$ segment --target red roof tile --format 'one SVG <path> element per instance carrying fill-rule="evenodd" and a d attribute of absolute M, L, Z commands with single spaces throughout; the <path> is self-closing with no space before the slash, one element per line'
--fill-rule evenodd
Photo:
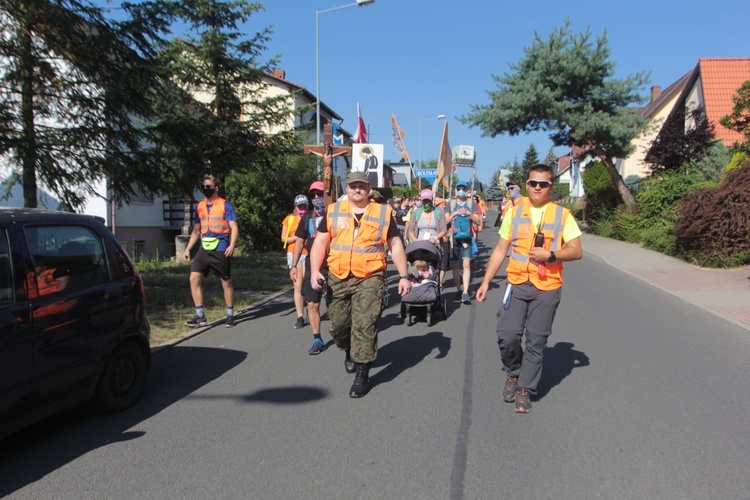
<path fill-rule="evenodd" d="M 750 58 L 732 58 L 730 59 L 699 59 L 699 65 L 704 103 L 707 118 L 715 125 L 715 134 L 717 138 L 722 140 L 729 146 L 744 139 L 741 133 L 723 127 L 720 123 L 720 119 L 730 113 L 733 107 L 733 97 L 744 82 L 750 80 Z"/>

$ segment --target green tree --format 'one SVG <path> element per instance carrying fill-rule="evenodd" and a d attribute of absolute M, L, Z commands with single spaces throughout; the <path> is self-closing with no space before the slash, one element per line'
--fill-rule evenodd
<path fill-rule="evenodd" d="M 527 171 L 526 173 L 516 157 L 513 162 L 514 163 L 506 162 L 505 166 L 510 172 L 508 176 L 508 181 L 514 182 L 520 185 L 524 185 L 527 178 Z"/>
<path fill-rule="evenodd" d="M 556 170 L 557 162 L 557 157 L 554 152 L 553 148 L 550 148 L 550 149 L 542 162 L 544 164 L 548 166 L 554 170 L 555 168 Z"/>
<path fill-rule="evenodd" d="M 503 196 L 504 188 L 501 183 L 502 179 L 502 175 L 499 167 L 493 174 L 490 181 L 489 186 L 486 192 L 486 200 L 500 200 Z"/>
<path fill-rule="evenodd" d="M 38 187 L 40 183 L 61 199 L 63 206 L 79 209 L 94 192 L 97 182 L 107 177 L 114 200 L 127 200 L 134 192 L 134 186 L 146 187 L 159 185 L 148 155 L 143 156 L 144 132 L 140 122 L 148 120 L 151 110 L 147 92 L 156 82 L 151 56 L 161 40 L 159 36 L 165 25 L 164 18 L 154 14 L 161 9 L 141 10 L 136 23 L 131 19 L 117 23 L 107 21 L 99 8 L 89 2 L 73 0 L 28 0 L 24 1 L 0 0 L 0 22 L 4 31 L 0 44 L 0 79 L 3 91 L 0 95 L 0 155 L 0 159 L 15 171 L 5 186 L 9 189 L 16 183 L 22 183 L 25 207 L 36 207 L 38 203 Z M 128 5 L 124 5 L 126 12 L 136 12 Z"/>
<path fill-rule="evenodd" d="M 160 55 L 162 64 L 170 69 L 169 80 L 153 95 L 159 120 L 149 129 L 151 140 L 165 165 L 163 178 L 174 196 L 191 198 L 202 174 L 208 172 L 223 179 L 234 173 L 266 172 L 278 166 L 277 158 L 301 152 L 301 145 L 288 125 L 293 102 L 284 95 L 274 96 L 266 92 L 265 75 L 275 67 L 276 57 L 262 63 L 260 56 L 266 49 L 271 33 L 270 28 L 264 28 L 250 37 L 240 30 L 239 23 L 249 23 L 252 15 L 262 9 L 262 5 L 242 0 L 219 2 L 212 0 L 176 0 L 172 6 L 174 14 L 186 24 L 185 38 L 174 40 Z M 268 130 L 280 130 L 272 134 Z"/>
<path fill-rule="evenodd" d="M 732 99 L 734 104 L 732 112 L 728 115 L 724 116 L 720 121 L 723 126 L 736 131 L 744 135 L 744 141 L 741 143 L 737 143 L 733 146 L 736 152 L 744 152 L 750 155 L 750 80 L 744 82 Z"/>
<path fill-rule="evenodd" d="M 523 172 L 523 182 L 528 178 L 528 173 L 531 168 L 535 165 L 539 163 L 538 153 L 533 143 L 531 143 L 525 152 L 524 157 L 521 163 L 521 167 Z"/>
<path fill-rule="evenodd" d="M 614 157 L 627 157 L 632 150 L 631 140 L 644 131 L 648 121 L 637 114 L 631 104 L 644 102 L 644 98 L 636 92 L 647 83 L 647 74 L 639 73 L 623 80 L 613 79 L 615 63 L 609 60 L 611 53 L 605 31 L 592 45 L 589 29 L 577 36 L 569 30 L 571 21 L 567 20 L 562 28 L 555 29 L 546 41 L 536 34 L 532 46 L 525 48 L 525 56 L 519 63 L 511 65 L 512 71 L 500 77 L 494 76 L 498 88 L 488 92 L 492 103 L 483 105 L 471 105 L 471 112 L 460 120 L 464 123 L 480 127 L 484 135 L 493 137 L 505 133 L 512 135 L 542 130 L 548 131 L 555 146 L 588 146 L 591 154 L 601 159 L 613 181 L 621 198 L 629 205 L 635 205 L 635 199 L 624 183 L 613 162 Z"/>
<path fill-rule="evenodd" d="M 281 225 L 285 216 L 292 212 L 294 197 L 299 194 L 307 194 L 311 182 L 315 179 L 316 161 L 314 155 L 284 155 L 272 161 L 270 168 L 265 170 L 237 171 L 229 175 L 226 181 L 227 197 L 234 205 L 238 221 L 241 243 L 247 249 L 252 242 L 252 247 L 257 250 L 282 250 L 282 245 L 280 241 Z"/>

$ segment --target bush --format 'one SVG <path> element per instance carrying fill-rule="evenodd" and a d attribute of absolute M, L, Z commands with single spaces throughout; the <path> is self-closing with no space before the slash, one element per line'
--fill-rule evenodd
<path fill-rule="evenodd" d="M 630 207 L 624 204 L 617 207 L 615 211 L 613 226 L 615 230 L 616 238 L 633 243 L 637 243 L 641 242 L 641 235 L 642 231 L 640 223 L 640 218 L 636 212 Z"/>
<path fill-rule="evenodd" d="M 677 242 L 688 259 L 702 266 L 713 267 L 727 267 L 744 265 L 750 263 L 750 164 L 728 172 L 719 186 L 700 189 L 687 195 L 683 198 L 679 208 L 679 217 L 675 225 L 674 232 Z"/>
<path fill-rule="evenodd" d="M 675 235 L 673 233 L 673 223 L 665 219 L 659 219 L 642 231 L 641 235 L 643 247 L 668 255 L 679 257 L 679 253 Z"/>
<path fill-rule="evenodd" d="M 585 194 L 585 209 L 587 217 L 591 220 L 595 221 L 609 217 L 613 209 L 619 204 L 620 198 L 619 194 L 605 166 L 599 161 L 595 161 L 586 166 L 582 175 Z"/>
<path fill-rule="evenodd" d="M 636 197 L 638 203 L 640 215 L 644 222 L 644 228 L 648 225 L 649 220 L 666 218 L 671 219 L 676 218 L 676 207 L 681 198 L 690 192 L 702 180 L 702 176 L 696 173 L 690 174 L 667 173 L 659 177 L 653 177 L 643 181 L 642 186 Z"/>

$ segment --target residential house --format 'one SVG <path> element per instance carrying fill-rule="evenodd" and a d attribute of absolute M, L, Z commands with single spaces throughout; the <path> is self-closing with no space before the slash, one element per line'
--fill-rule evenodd
<path fill-rule="evenodd" d="M 584 148 L 574 145 L 567 154 L 557 158 L 557 166 L 555 170 L 555 182 L 569 185 L 569 197 L 582 197 L 585 193 L 583 188 L 582 175 L 585 168 L 588 164 L 595 160 L 593 156 L 585 154 L 589 147 Z"/>
<path fill-rule="evenodd" d="M 705 117 L 714 127 L 714 135 L 727 146 L 731 146 L 735 143 L 744 140 L 743 136 L 738 132 L 724 127 L 720 122 L 721 118 L 731 113 L 733 106 L 733 98 L 743 83 L 750 80 L 750 58 L 736 58 L 716 59 L 709 58 L 700 60 L 689 76 L 685 86 L 679 96 L 671 114 L 675 114 L 678 105 L 685 109 L 685 130 L 691 129 L 699 119 Z"/>
<path fill-rule="evenodd" d="M 661 86 L 651 86 L 650 102 L 638 111 L 638 115 L 648 118 L 648 129 L 642 134 L 630 142 L 636 150 L 626 158 L 615 158 L 615 166 L 623 179 L 633 175 L 640 177 L 647 177 L 651 171 L 644 161 L 652 142 L 656 138 L 667 118 L 672 111 L 678 99 L 688 82 L 692 72 L 689 72 L 663 90 Z"/>

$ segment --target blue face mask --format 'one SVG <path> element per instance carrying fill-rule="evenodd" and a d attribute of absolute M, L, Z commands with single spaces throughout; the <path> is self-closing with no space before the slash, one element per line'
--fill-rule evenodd
<path fill-rule="evenodd" d="M 313 198 L 312 203 L 314 210 L 320 213 L 324 210 L 325 206 L 325 200 L 322 198 Z"/>
<path fill-rule="evenodd" d="M 461 189 L 460 188 L 457 192 L 457 196 L 460 198 L 464 198 L 467 196 L 467 192 L 465 190 Z"/>

